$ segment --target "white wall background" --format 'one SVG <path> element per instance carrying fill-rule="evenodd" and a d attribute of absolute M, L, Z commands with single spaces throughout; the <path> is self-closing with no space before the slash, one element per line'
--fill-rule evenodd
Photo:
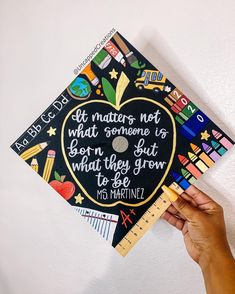
<path fill-rule="evenodd" d="M 143 294 L 157 293 L 180 294 L 198 294 L 205 293 L 202 277 L 198 266 L 192 262 L 186 253 L 180 233 L 161 221 L 154 226 L 126 258 L 122 258 L 84 221 L 47 185 L 8 147 L 45 109 L 70 82 L 74 77 L 73 70 L 113 26 L 117 29 L 176 85 L 218 123 L 235 138 L 235 109 L 234 105 L 235 83 L 235 0 L 177 0 L 119 1 L 43 0 L 38 1 L 20 0 L 0 0 L 0 50 L 1 54 L 0 65 L 1 78 L 0 83 L 1 107 L 0 123 L 1 141 L 0 232 L 0 293 L 7 294 L 103 294 L 114 293 Z M 198 186 L 210 194 L 224 206 L 229 240 L 234 253 L 235 249 L 235 172 L 235 151 L 232 150 L 198 182 Z"/>

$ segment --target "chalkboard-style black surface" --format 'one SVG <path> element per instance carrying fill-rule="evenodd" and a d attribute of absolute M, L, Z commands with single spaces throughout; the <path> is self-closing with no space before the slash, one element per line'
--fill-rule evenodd
<path fill-rule="evenodd" d="M 29 128 L 10 146 L 24 160 L 81 215 L 85 218 L 98 233 L 115 247 L 125 236 L 160 195 L 162 185 L 177 185 L 184 190 L 190 186 L 232 147 L 234 142 L 216 125 L 187 97 L 178 89 L 155 67 L 128 42 L 120 33 L 116 32 L 104 45 L 91 61 L 61 94 Z"/>

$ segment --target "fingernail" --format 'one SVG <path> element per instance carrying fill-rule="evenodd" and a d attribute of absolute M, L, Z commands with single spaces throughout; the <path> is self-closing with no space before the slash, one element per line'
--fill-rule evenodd
<path fill-rule="evenodd" d="M 179 195 L 174 191 L 165 185 L 164 185 L 161 187 L 164 192 L 169 198 L 171 202 L 175 202 L 178 198 Z"/>

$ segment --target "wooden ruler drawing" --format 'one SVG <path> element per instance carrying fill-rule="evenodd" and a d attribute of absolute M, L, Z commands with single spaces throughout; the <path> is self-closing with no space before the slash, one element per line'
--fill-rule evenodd
<path fill-rule="evenodd" d="M 166 210 L 170 205 L 171 203 L 168 197 L 165 193 L 162 193 L 159 197 L 148 209 L 138 221 L 130 230 L 121 241 L 117 244 L 115 248 L 122 256 L 126 256 L 127 254 L 149 229 L 160 217 Z M 179 194 L 180 194 L 184 191 L 183 190 L 177 183 L 173 182 L 169 187 L 170 188 Z"/>

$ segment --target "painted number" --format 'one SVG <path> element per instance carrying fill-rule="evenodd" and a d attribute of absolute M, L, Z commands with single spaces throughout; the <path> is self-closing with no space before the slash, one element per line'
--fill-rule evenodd
<path fill-rule="evenodd" d="M 197 108 L 194 108 L 190 105 L 188 105 L 187 109 L 190 111 L 192 112 L 190 113 L 194 113 L 196 109 Z"/>
<path fill-rule="evenodd" d="M 202 123 L 203 121 L 204 123 L 204 118 L 199 114 L 197 116 L 198 121 Z"/>

